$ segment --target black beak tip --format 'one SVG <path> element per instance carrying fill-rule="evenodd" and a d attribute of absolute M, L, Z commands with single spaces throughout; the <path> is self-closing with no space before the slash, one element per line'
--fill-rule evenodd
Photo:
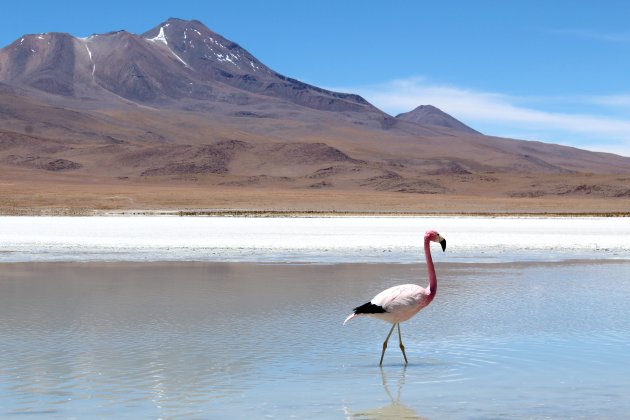
<path fill-rule="evenodd" d="M 440 242 L 443 252 L 445 251 L 446 247 L 446 240 L 444 239 L 443 238 Z"/>

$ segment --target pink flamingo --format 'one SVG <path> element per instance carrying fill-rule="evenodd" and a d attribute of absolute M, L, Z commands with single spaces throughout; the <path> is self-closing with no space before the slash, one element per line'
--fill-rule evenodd
<path fill-rule="evenodd" d="M 382 365 L 384 355 L 390 337 L 395 327 L 398 326 L 399 343 L 406 365 L 408 362 L 401 336 L 400 323 L 410 319 L 422 309 L 430 304 L 437 292 L 437 279 L 430 251 L 430 241 L 439 242 L 444 252 L 446 247 L 446 240 L 433 230 L 425 232 L 424 241 L 424 248 L 429 277 L 429 284 L 427 289 L 415 284 L 407 284 L 391 287 L 378 294 L 369 302 L 354 308 L 353 313 L 348 316 L 343 324 L 358 316 L 370 316 L 393 324 L 383 344 L 381 357 L 379 365 Z"/>

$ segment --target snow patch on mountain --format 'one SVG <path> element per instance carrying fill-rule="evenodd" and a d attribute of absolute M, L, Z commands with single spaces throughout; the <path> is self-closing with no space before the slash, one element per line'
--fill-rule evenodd
<path fill-rule="evenodd" d="M 154 42 L 161 42 L 165 44 L 166 45 L 168 45 L 168 42 L 164 32 L 164 27 L 162 26 L 161 25 L 160 30 L 157 36 L 153 38 L 149 38 L 148 40 Z"/>
<path fill-rule="evenodd" d="M 93 60 L 92 53 L 88 46 L 86 42 L 82 39 L 84 45 L 87 51 L 92 67 L 92 78 L 94 81 L 95 73 L 95 64 Z"/>

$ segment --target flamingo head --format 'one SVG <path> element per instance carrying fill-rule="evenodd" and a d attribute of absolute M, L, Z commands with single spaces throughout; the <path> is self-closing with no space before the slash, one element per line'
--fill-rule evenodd
<path fill-rule="evenodd" d="M 437 232 L 433 230 L 430 230 L 425 233 L 425 239 L 427 239 L 434 242 L 440 243 L 441 247 L 444 252 L 446 248 L 446 240 Z"/>

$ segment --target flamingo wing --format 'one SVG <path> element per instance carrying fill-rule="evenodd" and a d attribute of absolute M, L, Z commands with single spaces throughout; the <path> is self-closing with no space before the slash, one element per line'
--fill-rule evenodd
<path fill-rule="evenodd" d="M 394 314 L 402 312 L 406 312 L 412 308 L 416 308 L 423 303 L 426 297 L 430 293 L 424 288 L 415 284 L 405 284 L 403 285 L 395 286 L 385 290 L 375 296 L 370 303 L 383 308 L 384 312 Z"/>
<path fill-rule="evenodd" d="M 426 288 L 413 284 L 406 284 L 389 288 L 376 295 L 371 301 L 356 307 L 350 315 L 344 320 L 344 325 L 352 319 L 360 315 L 370 316 L 384 320 L 388 322 L 403 322 L 411 317 L 426 305 L 426 297 L 429 293 Z"/>

